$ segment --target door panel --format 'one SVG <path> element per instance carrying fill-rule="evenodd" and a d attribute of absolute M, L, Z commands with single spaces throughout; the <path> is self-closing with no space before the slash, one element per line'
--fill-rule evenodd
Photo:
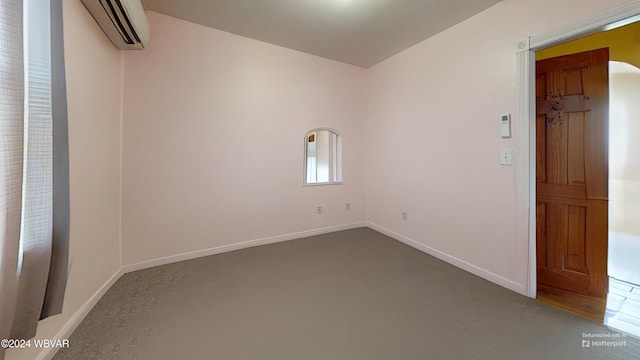
<path fill-rule="evenodd" d="M 588 269 L 586 267 L 586 246 L 585 242 L 586 238 L 586 207 L 580 206 L 569 206 L 569 216 L 567 247 L 565 268 L 572 271 L 583 273 L 588 273 Z"/>
<path fill-rule="evenodd" d="M 536 120 L 536 180 L 538 184 L 542 183 L 546 183 L 546 150 L 546 136 L 540 135 L 546 133 L 546 120 L 545 115 L 537 115 Z"/>
<path fill-rule="evenodd" d="M 546 228 L 546 203 L 542 202 L 537 202 L 536 207 L 536 248 L 537 268 L 539 269 L 547 266 L 546 255 L 546 248 L 547 244 L 545 240 Z"/>
<path fill-rule="evenodd" d="M 566 72 L 566 95 L 579 95 L 583 93 L 582 79 L 583 75 L 582 73 L 582 69 L 574 69 Z"/>
<path fill-rule="evenodd" d="M 536 157 L 537 203 L 536 210 L 538 283 L 545 285 L 590 295 L 603 296 L 607 289 L 607 222 L 608 152 L 608 48 L 536 62 L 536 92 L 537 98 L 536 137 Z"/>
<path fill-rule="evenodd" d="M 571 135 L 568 140 L 568 151 L 567 155 L 570 160 L 568 163 L 568 185 L 585 185 L 585 171 L 584 142 L 584 114 L 580 112 L 578 113 L 570 113 L 568 119 L 568 128 L 567 132 Z"/>

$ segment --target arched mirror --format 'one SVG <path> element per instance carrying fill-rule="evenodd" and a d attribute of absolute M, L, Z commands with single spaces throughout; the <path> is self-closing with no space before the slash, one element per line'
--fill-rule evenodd
<path fill-rule="evenodd" d="M 305 138 L 305 154 L 304 185 L 342 184 L 342 137 L 337 132 L 327 129 L 314 129 L 306 133 Z"/>

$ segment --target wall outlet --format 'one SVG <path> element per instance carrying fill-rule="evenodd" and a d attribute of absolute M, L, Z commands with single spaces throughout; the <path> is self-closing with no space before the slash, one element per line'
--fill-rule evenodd
<path fill-rule="evenodd" d="M 408 216 L 408 213 L 406 212 L 402 212 L 402 220 L 407 220 Z"/>
<path fill-rule="evenodd" d="M 351 207 L 350 203 L 346 203 L 345 206 L 345 210 L 350 210 L 350 206 Z"/>
<path fill-rule="evenodd" d="M 318 206 L 317 209 L 317 214 L 322 214 L 323 212 L 323 208 L 322 206 Z"/>

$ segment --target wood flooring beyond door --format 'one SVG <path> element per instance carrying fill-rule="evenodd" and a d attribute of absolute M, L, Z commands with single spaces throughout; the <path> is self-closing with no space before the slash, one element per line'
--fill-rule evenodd
<path fill-rule="evenodd" d="M 553 287 L 549 287 L 539 284 L 537 294 L 537 299 L 544 303 L 594 321 L 599 323 L 603 323 L 606 309 L 606 298 L 589 296 Z"/>
<path fill-rule="evenodd" d="M 114 284 L 69 338 L 70 347 L 60 350 L 54 360 L 212 359 L 231 360 L 321 360 L 530 359 L 640 359 L 640 339 L 617 332 L 607 327 L 556 309 L 491 283 L 368 228 L 355 229 L 245 249 L 147 269 L 126 274 Z M 603 334 L 625 340 L 618 346 L 584 346 L 585 334 Z"/>

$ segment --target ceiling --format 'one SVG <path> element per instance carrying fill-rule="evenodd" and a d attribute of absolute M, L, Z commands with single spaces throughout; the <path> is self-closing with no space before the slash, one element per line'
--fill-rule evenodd
<path fill-rule="evenodd" d="M 365 68 L 372 66 L 478 13 L 499 2 L 501 0 L 178 0 L 141 0 L 145 9 L 239 35 Z"/>

